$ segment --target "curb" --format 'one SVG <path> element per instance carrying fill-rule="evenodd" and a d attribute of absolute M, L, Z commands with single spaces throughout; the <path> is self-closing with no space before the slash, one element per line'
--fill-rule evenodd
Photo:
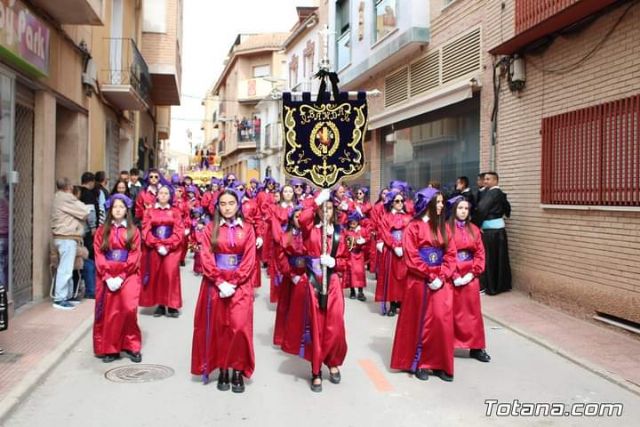
<path fill-rule="evenodd" d="M 619 386 L 639 396 L 640 396 L 640 386 L 630 382 L 617 374 L 611 372 L 589 361 L 578 357 L 543 339 L 515 326 L 508 324 L 497 317 L 483 312 L 484 317 L 517 334 L 545 348 L 579 366 L 590 371 L 614 384 Z"/>
<path fill-rule="evenodd" d="M 93 314 L 84 321 L 59 345 L 55 349 L 42 359 L 40 363 L 32 370 L 14 387 L 10 391 L 4 399 L 0 403 L 0 426 L 7 420 L 8 416 L 21 404 L 34 388 L 42 382 L 46 377 L 61 361 L 82 338 L 90 331 L 93 324 Z"/>

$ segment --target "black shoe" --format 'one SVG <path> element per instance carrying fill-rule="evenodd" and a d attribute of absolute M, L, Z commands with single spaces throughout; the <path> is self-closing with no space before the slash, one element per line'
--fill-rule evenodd
<path fill-rule="evenodd" d="M 427 369 L 421 368 L 419 368 L 414 374 L 416 378 L 423 381 L 427 381 L 429 376 L 428 371 Z"/>
<path fill-rule="evenodd" d="M 142 361 L 142 357 L 140 352 L 134 352 L 127 350 L 124 351 L 131 361 L 135 363 L 139 363 Z"/>
<path fill-rule="evenodd" d="M 245 390 L 245 386 L 244 384 L 242 372 L 237 370 L 233 370 L 233 373 L 231 381 L 232 388 L 232 392 L 237 393 L 243 393 Z"/>
<path fill-rule="evenodd" d="M 350 294 L 349 298 L 352 299 L 356 299 L 356 295 L 355 290 L 356 289 L 352 288 L 351 287 Z"/>
<path fill-rule="evenodd" d="M 313 374 L 312 374 L 310 387 L 312 392 L 322 392 L 322 375 L 321 373 L 317 375 Z M 317 383 L 316 380 L 321 380 Z"/>
<path fill-rule="evenodd" d="M 454 378 L 453 376 L 449 375 L 442 370 L 433 370 L 433 374 L 438 377 L 442 380 L 448 382 L 452 382 Z"/>
<path fill-rule="evenodd" d="M 339 370 L 333 374 L 330 369 L 329 374 L 329 381 L 334 384 L 339 384 L 341 380 L 341 374 Z"/>
<path fill-rule="evenodd" d="M 181 261 L 180 264 L 181 267 L 184 267 L 186 265 L 185 261 Z"/>
<path fill-rule="evenodd" d="M 116 360 L 120 359 L 120 354 L 106 354 L 102 359 L 103 363 L 110 363 Z"/>
<path fill-rule="evenodd" d="M 180 313 L 178 309 L 170 308 L 168 308 L 168 312 L 167 315 L 168 317 L 177 318 L 179 317 Z"/>
<path fill-rule="evenodd" d="M 166 310 L 165 306 L 161 305 L 159 305 L 156 309 L 153 314 L 153 317 L 160 317 L 166 314 Z"/>
<path fill-rule="evenodd" d="M 490 355 L 483 349 L 471 349 L 469 355 L 470 358 L 473 358 L 481 362 L 489 362 L 491 359 Z"/>
<path fill-rule="evenodd" d="M 387 316 L 392 317 L 396 316 L 397 312 L 396 310 L 397 310 L 395 306 L 392 306 L 387 313 Z"/>
<path fill-rule="evenodd" d="M 361 289 L 358 293 L 357 298 L 360 301 L 366 301 L 366 297 Z"/>
<path fill-rule="evenodd" d="M 227 391 L 230 389 L 229 372 L 227 369 L 220 369 L 219 377 L 218 378 L 217 389 L 221 391 Z"/>

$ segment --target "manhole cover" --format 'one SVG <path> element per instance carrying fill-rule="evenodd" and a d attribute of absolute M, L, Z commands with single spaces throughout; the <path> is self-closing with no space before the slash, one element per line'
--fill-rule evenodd
<path fill-rule="evenodd" d="M 141 383 L 162 380 L 174 375 L 174 370 L 170 367 L 159 365 L 136 365 L 134 366 L 125 366 L 112 369 L 105 373 L 105 378 L 113 382 L 124 383 Z"/>

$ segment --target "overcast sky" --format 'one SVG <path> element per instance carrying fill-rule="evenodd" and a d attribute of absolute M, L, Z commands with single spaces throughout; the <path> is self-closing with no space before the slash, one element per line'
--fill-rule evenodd
<path fill-rule="evenodd" d="M 171 146 L 176 150 L 185 151 L 190 150 L 186 141 L 187 129 L 192 130 L 194 143 L 202 142 L 201 122 L 203 118 L 203 108 L 200 103 L 210 85 L 217 79 L 223 67 L 223 61 L 238 33 L 277 32 L 286 32 L 296 23 L 296 7 L 314 5 L 314 0 L 184 0 L 183 21 L 182 95 L 181 106 L 172 108 Z"/>

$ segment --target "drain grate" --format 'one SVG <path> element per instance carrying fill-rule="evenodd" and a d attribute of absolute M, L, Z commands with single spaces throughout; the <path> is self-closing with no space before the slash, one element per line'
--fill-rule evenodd
<path fill-rule="evenodd" d="M 110 370 L 105 373 L 105 378 L 110 381 L 121 383 L 140 383 L 157 381 L 165 379 L 174 375 L 174 370 L 170 367 L 159 365 L 136 365 L 134 366 L 128 366 L 118 367 Z"/>

